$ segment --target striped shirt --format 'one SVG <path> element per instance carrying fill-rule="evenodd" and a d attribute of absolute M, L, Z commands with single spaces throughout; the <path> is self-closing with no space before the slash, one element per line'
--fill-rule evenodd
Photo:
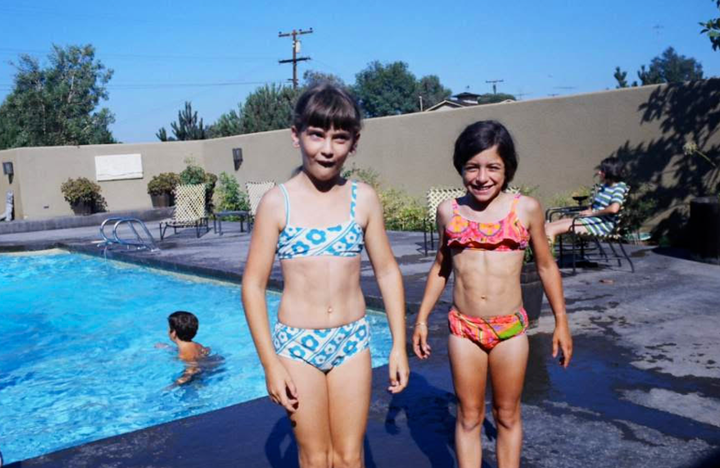
<path fill-rule="evenodd" d="M 599 211 L 608 207 L 614 203 L 618 203 L 621 207 L 624 203 L 629 189 L 626 183 L 619 182 L 612 185 L 605 183 L 600 186 L 593 200 L 592 207 L 592 211 Z M 587 228 L 590 233 L 597 235 L 608 235 L 613 231 L 618 218 L 618 214 L 608 214 L 597 217 L 590 217 L 580 218 L 580 222 Z"/>

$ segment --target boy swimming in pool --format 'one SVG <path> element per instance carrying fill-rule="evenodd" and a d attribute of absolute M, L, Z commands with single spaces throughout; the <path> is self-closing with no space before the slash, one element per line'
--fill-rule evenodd
<path fill-rule="evenodd" d="M 175 384 L 180 385 L 187 383 L 197 374 L 202 370 L 197 363 L 208 356 L 211 352 L 210 348 L 205 347 L 198 343 L 192 341 L 196 334 L 199 327 L 199 322 L 196 316 L 190 312 L 182 311 L 177 311 L 169 315 L 168 320 L 169 327 L 168 332 L 169 338 L 177 345 L 178 351 L 178 358 L 186 364 L 186 368 L 182 376 L 175 381 Z"/>

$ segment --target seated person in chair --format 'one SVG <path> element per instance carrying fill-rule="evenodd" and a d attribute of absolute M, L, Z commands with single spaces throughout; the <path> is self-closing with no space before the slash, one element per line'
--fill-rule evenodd
<path fill-rule="evenodd" d="M 600 176 L 601 184 L 594 197 L 590 208 L 572 214 L 578 217 L 574 224 L 575 233 L 587 233 L 598 236 L 604 236 L 610 234 L 615 228 L 618 219 L 618 215 L 624 202 L 629 188 L 624 181 L 624 170 L 623 163 L 616 157 L 608 157 L 601 162 L 598 169 L 598 175 Z M 546 233 L 551 242 L 554 243 L 556 236 L 569 232 L 573 226 L 574 218 L 566 218 L 546 223 L 545 228 Z"/>

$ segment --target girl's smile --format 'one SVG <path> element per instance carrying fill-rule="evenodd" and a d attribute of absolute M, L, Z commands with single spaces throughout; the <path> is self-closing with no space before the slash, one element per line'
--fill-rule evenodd
<path fill-rule="evenodd" d="M 497 152 L 497 145 L 490 148 L 479 153 L 467 161 L 463 169 L 462 174 L 463 184 L 471 195 L 480 203 L 486 203 L 491 201 L 501 192 L 505 182 L 505 166 L 503 160 Z"/>

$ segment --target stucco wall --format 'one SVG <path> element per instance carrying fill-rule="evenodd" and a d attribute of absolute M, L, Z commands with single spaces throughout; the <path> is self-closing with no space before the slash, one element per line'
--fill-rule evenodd
<path fill-rule="evenodd" d="M 682 144 L 694 139 L 707 154 L 717 154 L 720 143 L 717 127 L 720 120 L 720 79 L 678 85 L 651 86 L 529 101 L 479 106 L 437 113 L 430 112 L 366 120 L 358 151 L 347 164 L 376 170 L 386 185 L 404 189 L 421 198 L 430 186 L 460 184 L 451 162 L 454 140 L 466 125 L 481 119 L 496 119 L 505 124 L 515 138 L 520 160 L 515 184 L 537 186 L 535 194 L 543 200 L 593 182 L 594 167 L 605 157 L 616 155 L 627 161 L 631 174 L 631 183 L 636 187 L 646 183 L 658 200 L 657 215 L 649 221 L 656 224 L 691 196 L 720 188 L 720 174 L 707 170 L 700 158 L 682 156 Z M 289 129 L 206 141 L 20 149 L 0 152 L 0 160 L 16 157 L 16 179 L 22 187 L 21 213 L 26 219 L 70 214 L 70 209 L 60 193 L 60 184 L 69 177 L 85 176 L 94 179 L 94 155 L 142 153 L 145 177 L 141 180 L 100 182 L 109 210 L 134 209 L 151 206 L 145 187 L 152 176 L 161 172 L 181 172 L 186 157 L 193 157 L 210 172 L 234 174 L 242 185 L 248 181 L 285 180 L 300 162 L 299 153 L 291 146 Z M 233 167 L 232 148 L 242 148 L 244 161 L 238 172 Z"/>
<path fill-rule="evenodd" d="M 60 190 L 60 185 L 69 178 L 85 177 L 95 181 L 95 156 L 138 153 L 142 155 L 143 170 L 144 178 L 136 179 L 98 182 L 109 211 L 126 210 L 151 207 L 151 202 L 147 190 L 147 183 L 153 175 L 163 172 L 179 172 L 185 167 L 184 160 L 189 157 L 195 159 L 200 165 L 204 164 L 202 142 L 166 142 L 168 143 L 101 145 L 31 148 L 22 148 L 14 150 L 16 154 L 15 172 L 22 188 L 22 215 L 17 219 L 34 219 L 73 214 L 69 205 L 64 199 Z M 5 152 L 0 152 L 0 159 L 4 158 Z"/>

